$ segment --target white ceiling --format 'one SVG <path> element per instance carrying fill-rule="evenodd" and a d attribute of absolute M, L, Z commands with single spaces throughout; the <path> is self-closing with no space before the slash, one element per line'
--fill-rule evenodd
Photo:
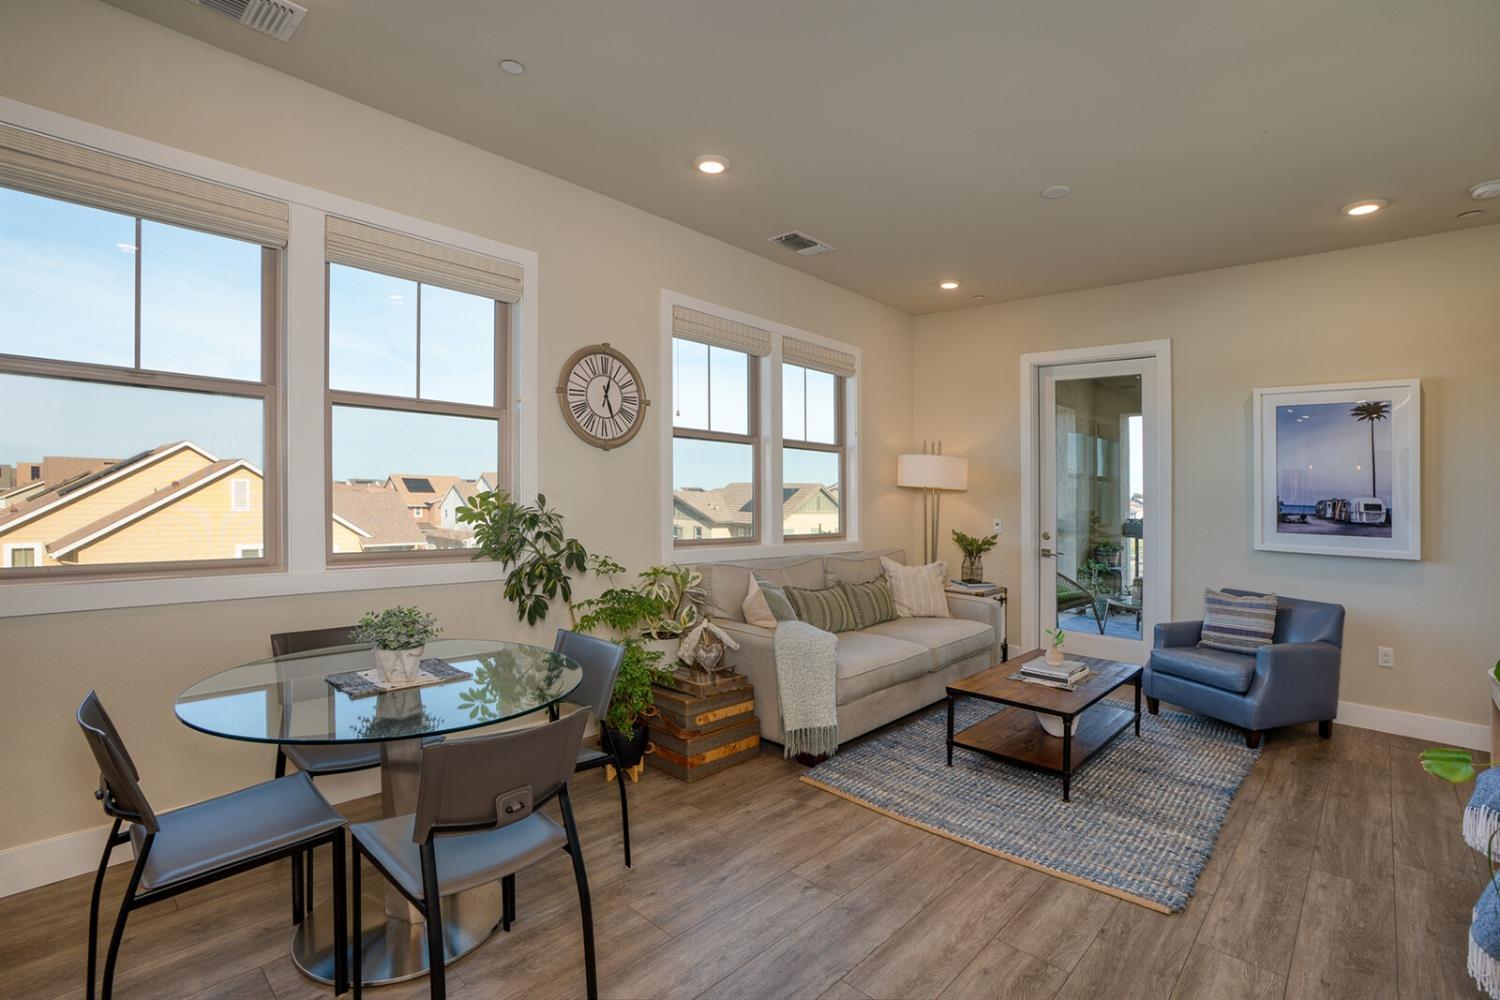
<path fill-rule="evenodd" d="M 119 7 L 341 94 L 611 196 L 912 313 L 1004 300 L 1366 244 L 1500 221 L 1500 201 L 1473 203 L 1467 188 L 1500 173 L 1500 4 L 1490 0 L 1263 2 L 892 2 L 888 0 L 557 0 L 522 3 L 487 0 L 302 0 L 311 9 L 291 43 L 276 42 L 185 0 L 111 0 Z M 807 260 L 763 242 L 795 227 L 837 246 L 837 253 Z M 1339 216 L 1340 205 L 1372 196 L 1391 199 L 1389 209 L 1362 220 Z M 732 170 L 712 180 L 690 169 L 703 152 L 728 156 Z M 1048 202 L 1037 193 L 1050 184 L 1072 185 L 1072 197 Z M 504 57 L 525 62 L 525 76 L 506 76 L 496 65 Z M 1489 211 L 1474 223 L 1454 218 L 1475 206 Z M 938 291 L 937 280 L 962 278 L 958 292 Z"/>

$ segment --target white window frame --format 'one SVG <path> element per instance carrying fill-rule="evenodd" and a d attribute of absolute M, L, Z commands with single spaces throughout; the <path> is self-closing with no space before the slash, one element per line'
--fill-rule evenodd
<path fill-rule="evenodd" d="M 549 402 L 538 393 L 538 253 L 253 171 L 0 97 L 0 121 L 111 153 L 259 193 L 289 203 L 289 240 L 284 255 L 280 360 L 283 367 L 280 404 L 281 504 L 286 551 L 284 565 L 263 571 L 167 577 L 147 575 L 93 580 L 31 578 L 0 584 L 0 617 L 332 592 L 498 580 L 502 569 L 488 560 L 331 567 L 326 550 L 327 525 L 325 437 L 325 216 L 332 214 L 515 262 L 524 268 L 522 299 L 509 310 L 508 365 L 511 388 L 507 443 L 510 449 L 509 489 L 524 497 L 537 493 L 538 423 Z"/>
<path fill-rule="evenodd" d="M 33 567 L 40 569 L 43 565 L 42 545 L 38 543 L 5 543 L 0 554 L 0 564 L 5 568 L 11 568 L 12 551 L 23 550 L 30 550 L 33 554 Z"/>
<path fill-rule="evenodd" d="M 659 422 L 661 461 L 660 547 L 665 562 L 701 562 L 856 551 L 860 549 L 860 437 L 859 406 L 862 351 L 856 346 L 664 288 L 661 295 L 658 384 L 662 387 L 664 417 Z M 751 359 L 758 365 L 759 443 L 757 506 L 764 513 L 758 543 L 732 542 L 716 545 L 701 542 L 687 546 L 673 545 L 673 423 L 671 419 L 673 306 L 685 307 L 765 330 L 771 334 L 771 349 L 768 357 Z M 783 488 L 781 387 L 784 338 L 793 338 L 845 352 L 855 356 L 855 375 L 844 377 L 845 465 L 840 500 L 843 535 L 826 542 L 784 539 L 781 497 Z"/>

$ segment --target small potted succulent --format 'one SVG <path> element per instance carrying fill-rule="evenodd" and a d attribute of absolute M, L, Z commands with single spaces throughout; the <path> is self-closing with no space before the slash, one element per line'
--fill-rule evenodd
<path fill-rule="evenodd" d="M 964 583 L 983 583 L 983 573 L 982 556 L 994 548 L 998 540 L 998 536 L 993 534 L 983 537 L 971 536 L 955 529 L 951 535 L 964 556 L 961 566 L 960 580 Z"/>
<path fill-rule="evenodd" d="M 1064 660 L 1063 648 L 1066 636 L 1065 631 L 1059 628 L 1044 630 L 1052 644 L 1046 649 L 1045 659 L 1048 664 L 1054 666 L 1060 666 Z"/>
<path fill-rule="evenodd" d="M 370 611 L 361 617 L 350 635 L 355 642 L 373 644 L 378 675 L 386 684 L 408 684 L 416 680 L 425 644 L 441 632 L 435 615 L 413 607 L 395 607 L 379 612 Z"/>

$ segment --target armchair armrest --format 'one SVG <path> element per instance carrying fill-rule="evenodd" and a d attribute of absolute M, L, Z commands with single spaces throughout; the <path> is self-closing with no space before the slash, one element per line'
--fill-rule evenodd
<path fill-rule="evenodd" d="M 1254 728 L 1260 729 L 1293 723 L 1333 719 L 1337 713 L 1341 650 L 1327 642 L 1316 641 L 1305 643 L 1285 643 L 1262 646 L 1257 650 L 1255 672 L 1247 697 L 1256 704 Z"/>
<path fill-rule="evenodd" d="M 1201 637 L 1202 620 L 1156 623 L 1154 633 L 1154 648 L 1196 646 Z"/>
<path fill-rule="evenodd" d="M 1007 628 L 1006 617 L 1007 603 L 992 597 L 977 597 L 952 593 L 946 594 L 947 606 L 952 617 L 981 622 L 990 625 L 994 631 L 993 652 L 997 661 L 1004 659 L 1007 651 Z"/>

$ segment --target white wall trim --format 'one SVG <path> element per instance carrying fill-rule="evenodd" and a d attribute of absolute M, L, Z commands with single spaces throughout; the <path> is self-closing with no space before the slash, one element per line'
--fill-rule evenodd
<path fill-rule="evenodd" d="M 1490 726 L 1350 702 L 1339 701 L 1336 721 L 1341 724 L 1430 742 L 1436 745 L 1454 746 L 1489 751 L 1491 744 Z"/>
<path fill-rule="evenodd" d="M 659 386 L 661 478 L 660 545 L 664 562 L 710 562 L 752 558 L 787 557 L 859 550 L 860 535 L 860 374 L 863 369 L 860 347 L 667 289 L 661 289 Z M 761 487 L 757 501 L 767 516 L 763 518 L 759 543 L 676 548 L 672 538 L 673 364 L 673 308 L 675 304 L 766 330 L 771 334 L 771 354 L 762 361 L 759 394 L 761 419 L 759 452 Z M 845 379 L 845 483 L 840 484 L 844 538 L 825 542 L 783 540 L 781 518 L 768 516 L 770 511 L 781 511 L 781 407 L 775 403 L 780 399 L 782 338 L 789 337 L 853 354 L 857 373 Z"/>
<path fill-rule="evenodd" d="M 511 368 L 517 383 L 511 423 L 512 484 L 518 496 L 533 496 L 538 489 L 538 427 L 545 394 L 538 384 L 540 259 L 536 252 L 374 206 L 0 97 L 0 121 L 122 156 L 240 188 L 288 202 L 290 238 L 285 256 L 285 300 L 282 395 L 286 418 L 282 426 L 287 548 L 284 570 L 246 570 L 210 576 L 28 581 L 0 585 L 0 617 L 494 580 L 502 576 L 498 567 L 480 563 L 354 567 L 329 567 L 326 557 L 324 422 L 324 395 L 323 216 L 334 214 L 519 263 L 524 269 L 522 301 L 511 310 Z"/>
<path fill-rule="evenodd" d="M 1151 519 L 1168 527 L 1152 545 L 1151 564 L 1165 566 L 1167 571 L 1152 576 L 1162 588 L 1155 592 L 1155 602 L 1162 621 L 1171 620 L 1172 514 L 1172 387 L 1171 340 L 1155 340 L 1023 354 L 1020 358 L 1020 456 L 1022 511 L 1021 649 L 1036 649 L 1041 641 L 1038 614 L 1040 561 L 1038 533 L 1040 492 L 1037 438 L 1040 394 L 1039 370 L 1050 366 L 1154 357 L 1157 366 L 1156 399 L 1158 422 L 1155 446 L 1157 457 L 1157 479 L 1164 487 L 1152 503 L 1157 514 Z"/>
<path fill-rule="evenodd" d="M 19 845 L 0 851 L 0 898 L 96 870 L 111 826 L 107 824 L 30 843 Z M 379 769 L 372 770 L 327 776 L 315 780 L 320 792 L 333 804 L 381 793 Z M 112 866 L 131 860 L 134 852 L 127 845 L 115 851 L 111 859 Z"/>

